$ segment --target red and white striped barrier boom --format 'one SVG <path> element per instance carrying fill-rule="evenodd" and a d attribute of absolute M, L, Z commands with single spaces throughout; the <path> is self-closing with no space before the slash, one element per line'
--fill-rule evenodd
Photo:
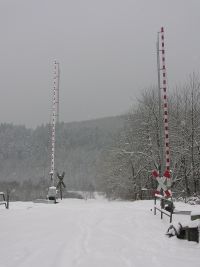
<path fill-rule="evenodd" d="M 166 170 L 170 171 L 170 159 L 169 140 L 169 133 L 168 114 L 168 109 L 167 92 L 167 88 L 166 71 L 165 52 L 164 33 L 164 29 L 162 26 L 160 34 L 161 43 L 161 47 L 159 49 L 161 53 L 161 77 L 163 93 L 163 99 L 164 117 L 164 132 L 165 150 L 166 168 Z"/>
<path fill-rule="evenodd" d="M 54 69 L 53 88 L 53 98 L 52 109 L 51 128 L 51 168 L 50 173 L 52 184 L 52 186 L 54 186 L 54 182 L 55 176 L 54 178 L 55 168 L 55 134 L 57 117 L 59 98 L 58 100 L 59 94 L 59 72 L 59 63 L 56 61 L 54 61 Z"/>
<path fill-rule="evenodd" d="M 165 171 L 163 175 L 163 177 L 159 177 L 159 175 L 157 171 L 156 170 L 151 173 L 155 177 L 159 184 L 156 193 L 160 193 L 161 187 L 167 197 L 171 196 L 171 192 L 170 189 L 171 185 L 170 164 L 170 158 L 169 137 L 169 131 L 168 114 L 168 110 L 167 91 L 167 87 L 166 66 L 166 60 L 165 62 L 166 57 L 165 54 L 164 29 L 162 26 L 159 34 L 158 47 L 159 51 L 160 71 L 159 76 L 160 74 L 161 87 L 163 94 L 162 93 L 163 103 L 163 112 L 164 116 L 163 120 L 164 130 L 164 137 L 165 157 Z"/>

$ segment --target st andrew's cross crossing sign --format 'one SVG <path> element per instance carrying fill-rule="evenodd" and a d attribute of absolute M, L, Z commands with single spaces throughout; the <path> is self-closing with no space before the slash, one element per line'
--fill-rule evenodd
<path fill-rule="evenodd" d="M 155 192 L 155 194 L 160 194 L 162 188 L 162 190 L 163 190 L 166 197 L 171 197 L 172 195 L 170 190 L 169 189 L 169 188 L 171 184 L 171 180 L 170 173 L 167 169 L 165 172 L 163 176 L 164 177 L 159 177 L 159 174 L 155 169 L 152 173 L 152 174 L 156 179 L 158 183 L 158 186 Z"/>
<path fill-rule="evenodd" d="M 59 181 L 58 182 L 57 187 L 60 191 L 60 197 L 62 200 L 62 188 L 65 188 L 66 186 L 64 182 L 63 181 L 65 174 L 65 172 L 63 172 L 61 176 L 58 172 L 57 175 L 57 177 Z"/>

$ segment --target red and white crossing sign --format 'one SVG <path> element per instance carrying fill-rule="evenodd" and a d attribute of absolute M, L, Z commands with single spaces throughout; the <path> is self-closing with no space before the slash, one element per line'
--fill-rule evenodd
<path fill-rule="evenodd" d="M 155 169 L 152 173 L 152 174 L 156 179 L 158 183 L 158 186 L 155 192 L 155 194 L 160 194 L 162 188 L 166 197 L 168 197 L 172 196 L 172 194 L 170 190 L 169 189 L 170 185 L 171 187 L 171 180 L 170 173 L 167 169 L 165 172 L 163 176 L 161 177 L 159 177 L 159 174 Z"/>

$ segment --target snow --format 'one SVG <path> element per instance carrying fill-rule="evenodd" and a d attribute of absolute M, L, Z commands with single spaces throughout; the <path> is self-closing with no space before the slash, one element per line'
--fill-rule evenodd
<path fill-rule="evenodd" d="M 200 207 L 199 210 L 193 211 L 191 212 L 191 216 L 195 216 L 200 215 Z"/>
<path fill-rule="evenodd" d="M 193 221 L 190 221 L 187 225 L 192 228 L 193 227 L 199 227 L 200 229 L 200 220 L 198 219 L 197 219 Z"/>
<path fill-rule="evenodd" d="M 190 266 L 197 267 L 200 263 L 200 244 L 184 240 L 180 240 L 175 237 L 168 238 L 165 234 L 169 226 L 169 217 L 164 216 L 162 221 L 159 213 L 153 216 L 153 208 L 154 204 L 153 200 L 129 202 L 123 201 L 109 201 L 102 199 L 85 200 L 71 199 L 66 199 L 57 204 L 50 204 L 27 202 L 11 202 L 9 211 L 0 206 L 0 224 L 1 228 L 0 235 L 0 267 L 115 267 L 142 267 L 151 266 L 158 267 L 179 266 L 183 267 Z M 174 215 L 173 223 L 184 222 L 190 221 L 190 216 L 184 215 Z M 195 206 L 191 206 L 177 203 L 176 208 L 184 208 L 188 210 L 200 209 Z"/>

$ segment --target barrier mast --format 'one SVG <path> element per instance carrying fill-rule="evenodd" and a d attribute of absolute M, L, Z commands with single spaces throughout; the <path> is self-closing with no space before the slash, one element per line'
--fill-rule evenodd
<path fill-rule="evenodd" d="M 59 64 L 55 59 L 54 63 L 53 82 L 53 94 L 52 107 L 51 126 L 51 165 L 50 174 L 51 182 L 51 186 L 55 186 L 55 147 L 56 129 L 56 122 L 58 121 L 59 105 Z"/>

